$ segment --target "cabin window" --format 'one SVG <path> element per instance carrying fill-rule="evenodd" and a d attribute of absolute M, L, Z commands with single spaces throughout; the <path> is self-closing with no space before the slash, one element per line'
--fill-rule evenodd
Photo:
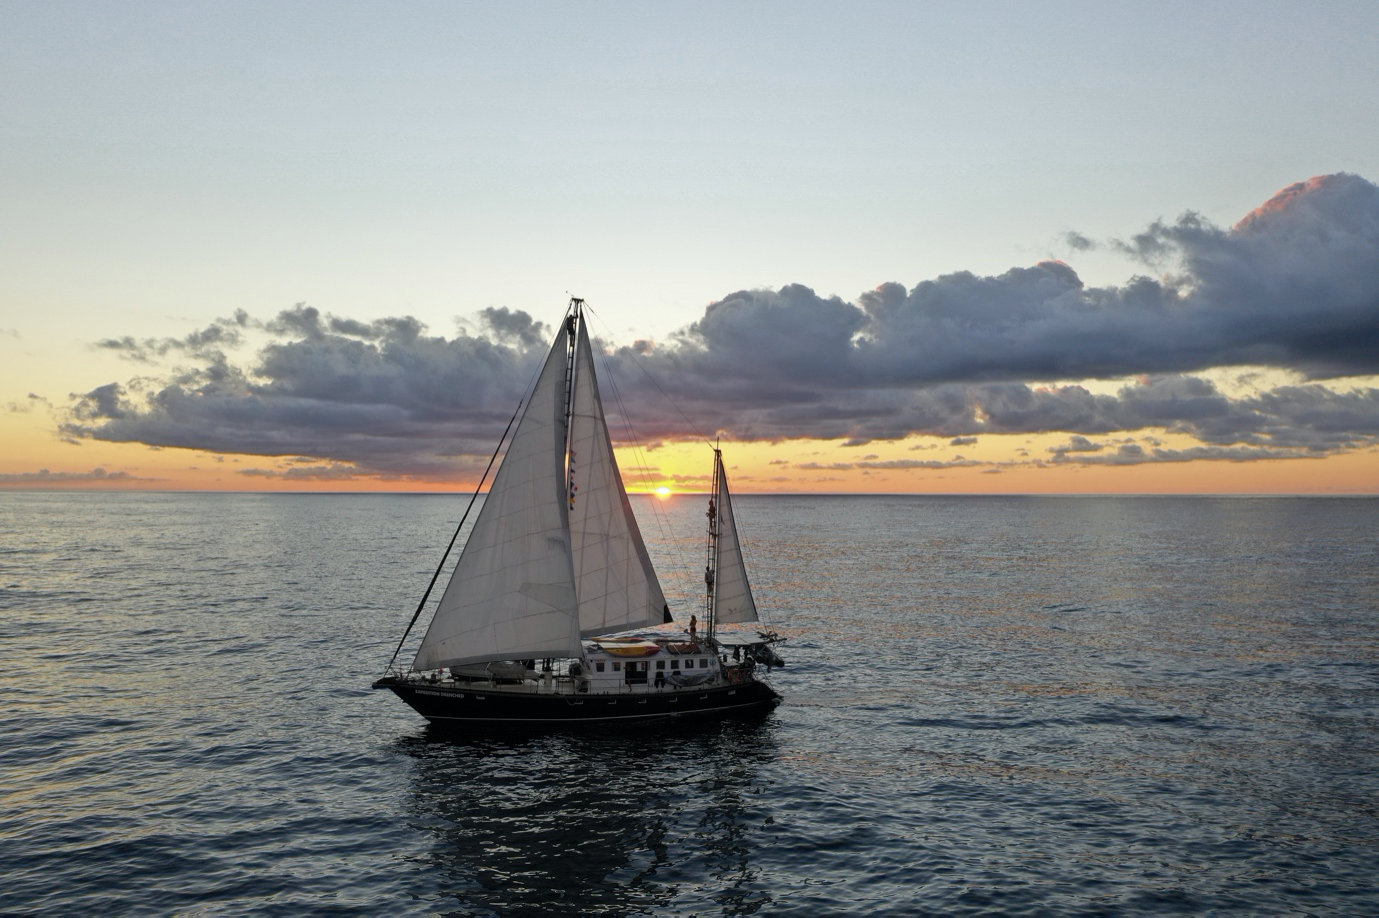
<path fill-rule="evenodd" d="M 602 661 L 598 661 L 595 663 L 596 671 L 599 672 L 605 672 L 605 663 Z"/>
<path fill-rule="evenodd" d="M 621 667 L 622 665 L 620 661 L 615 661 L 612 663 L 613 671 L 621 671 Z"/>
<path fill-rule="evenodd" d="M 671 660 L 671 668 L 674 670 L 678 670 L 680 661 L 678 660 Z"/>
<path fill-rule="evenodd" d="M 659 670 L 665 670 L 665 660 L 657 660 L 656 663 L 656 668 Z"/>
<path fill-rule="evenodd" d="M 707 658 L 702 658 L 699 663 L 699 668 L 707 668 L 708 664 Z"/>

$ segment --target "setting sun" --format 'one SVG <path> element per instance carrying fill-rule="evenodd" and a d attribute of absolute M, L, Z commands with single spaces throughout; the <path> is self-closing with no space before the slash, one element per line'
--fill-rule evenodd
<path fill-rule="evenodd" d="M 655 494 L 661 498 L 665 498 L 671 495 L 671 489 L 666 486 L 660 486 L 655 489 Z"/>

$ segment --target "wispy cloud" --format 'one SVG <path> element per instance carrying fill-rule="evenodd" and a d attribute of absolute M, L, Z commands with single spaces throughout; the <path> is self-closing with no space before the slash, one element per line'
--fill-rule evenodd
<path fill-rule="evenodd" d="M 11 401 L 6 403 L 5 410 L 11 413 L 28 413 L 38 408 L 43 408 L 51 410 L 51 405 L 48 400 L 31 392 L 27 396 L 24 402 Z"/>
<path fill-rule="evenodd" d="M 1215 461 L 1248 462 L 1262 460 L 1312 458 L 1321 458 L 1325 453 L 1300 449 L 1240 446 L 1230 447 L 1200 446 L 1183 449 L 1155 448 L 1147 450 L 1138 444 L 1123 444 L 1112 452 L 1094 455 L 1080 455 L 1074 450 L 1057 451 L 1051 462 L 1056 463 L 1072 463 L 1084 465 L 1138 465 L 1150 463 L 1173 463 L 1195 461 Z"/>
<path fill-rule="evenodd" d="M 237 474 L 247 477 L 291 481 L 342 481 L 360 478 L 362 470 L 350 464 L 332 463 L 327 465 L 299 465 L 284 469 L 276 469 L 250 468 L 239 470 Z M 388 476 L 370 475 L 366 477 L 379 478 Z"/>
<path fill-rule="evenodd" d="M 849 471 L 854 470 L 901 470 L 966 468 L 991 464 L 987 462 L 969 459 L 959 456 L 949 460 L 912 460 L 904 459 L 894 460 L 798 464 L 794 467 L 801 470 Z"/>
<path fill-rule="evenodd" d="M 1081 435 L 1075 435 L 1070 438 L 1069 443 L 1049 448 L 1049 451 L 1057 457 L 1063 457 L 1070 453 L 1093 453 L 1101 451 L 1105 448 L 1104 444 L 1093 442 Z"/>
<path fill-rule="evenodd" d="M 233 318 L 219 320 L 203 329 L 192 332 L 181 338 L 150 338 L 136 339 L 129 335 L 116 339 L 105 339 L 95 342 L 94 347 L 115 352 L 128 359 L 150 364 L 174 352 L 209 361 L 221 361 L 225 359 L 223 349 L 235 347 L 242 342 L 242 330 L 255 324 L 245 311 L 239 309 Z"/>
<path fill-rule="evenodd" d="M 1330 378 L 1379 374 L 1379 186 L 1344 173 L 1290 186 L 1229 229 L 1189 213 L 1114 244 L 1162 275 L 1136 277 L 1121 287 L 1086 287 L 1072 267 L 1056 260 L 987 277 L 959 271 L 906 288 L 889 282 L 848 302 L 800 286 L 737 292 L 708 306 L 699 320 L 656 345 L 644 341 L 608 352 L 602 372 L 618 379 L 632 426 L 647 443 L 713 431 L 744 439 L 822 438 L 853 447 L 925 433 L 970 446 L 979 435 L 1060 432 L 1072 436 L 1051 461 L 1088 463 L 1325 455 L 1379 442 L 1379 390 L 1332 388 Z M 300 304 L 263 323 L 242 312 L 181 338 L 104 340 L 97 345 L 148 363 L 177 359 L 182 365 L 151 387 L 144 378 L 98 387 L 73 399 L 62 435 L 266 456 L 304 456 L 339 474 L 446 478 L 486 455 L 544 355 L 551 330 L 523 312 L 490 308 L 479 315 L 480 327 L 445 339 L 407 315 L 362 322 Z M 1234 398 L 1196 372 L 1243 364 L 1285 369 L 1304 381 Z M 1201 449 L 1177 451 L 1131 444 L 1099 448 L 1090 438 L 1154 428 L 1197 439 Z M 225 355 L 251 332 L 272 336 L 252 361 L 234 361 Z M 1133 380 L 1109 395 L 1057 381 L 1069 379 Z M 675 395 L 687 421 L 644 382 L 643 368 Z M 1068 243 L 1081 251 L 1093 242 L 1070 233 Z M 936 460 L 910 467 L 949 468 L 953 461 Z"/>
<path fill-rule="evenodd" d="M 1062 236 L 1064 243 L 1074 250 L 1080 252 L 1093 250 L 1099 247 L 1098 243 L 1091 239 L 1075 231 L 1067 231 Z"/>
<path fill-rule="evenodd" d="M 98 467 L 86 472 L 53 472 L 46 468 L 33 472 L 0 474 L 0 485 L 54 485 L 78 483 L 87 483 L 150 482 L 158 479 L 138 477 L 124 471 L 109 472 L 103 468 Z"/>

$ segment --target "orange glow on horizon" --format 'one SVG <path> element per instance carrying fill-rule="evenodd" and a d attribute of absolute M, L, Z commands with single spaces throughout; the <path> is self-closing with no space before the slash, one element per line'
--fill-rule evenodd
<path fill-rule="evenodd" d="M 1379 448 L 1319 459 L 1165 462 L 1124 465 L 1056 461 L 1055 448 L 1069 441 L 1068 435 L 984 436 L 962 444 L 934 436 L 848 446 L 839 441 L 723 442 L 724 461 L 735 492 L 742 493 L 1088 494 L 1379 494 Z M 40 424 L 11 425 L 0 461 L 0 490 L 126 490 L 301 492 L 470 492 L 477 485 L 477 473 L 461 474 L 450 480 L 353 474 L 351 467 L 283 458 L 237 455 L 96 441 L 62 442 Z M 711 485 L 712 451 L 701 440 L 616 450 L 628 492 L 661 496 L 706 492 Z M 1148 448 L 1151 439 L 1178 450 L 1192 445 L 1159 431 L 1139 435 Z M 1093 457 L 1113 453 L 1112 444 Z"/>

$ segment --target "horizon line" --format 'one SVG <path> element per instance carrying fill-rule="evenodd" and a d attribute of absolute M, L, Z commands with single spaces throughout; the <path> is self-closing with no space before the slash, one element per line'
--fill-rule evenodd
<path fill-rule="evenodd" d="M 1114 491 L 936 492 L 896 491 L 734 491 L 734 497 L 1109 497 L 1318 498 L 1379 498 L 1379 491 L 1299 492 Z M 0 486 L 0 493 L 209 494 L 347 496 L 429 496 L 461 497 L 475 492 L 454 490 L 327 490 L 176 488 L 128 488 L 89 487 L 75 484 L 67 487 Z M 628 496 L 654 497 L 663 500 L 675 497 L 708 497 L 710 491 L 674 491 L 664 496 L 652 491 L 628 491 Z M 478 495 L 487 496 L 489 491 L 479 491 Z"/>

